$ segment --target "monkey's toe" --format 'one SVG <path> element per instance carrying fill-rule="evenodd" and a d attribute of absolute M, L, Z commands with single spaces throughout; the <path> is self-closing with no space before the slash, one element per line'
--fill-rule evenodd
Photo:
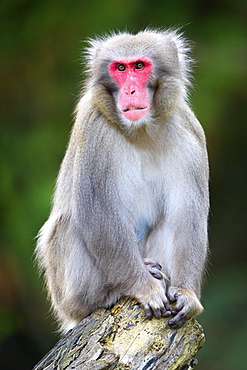
<path fill-rule="evenodd" d="M 144 260 L 145 265 L 147 266 L 148 270 L 153 277 L 159 280 L 161 280 L 165 278 L 165 275 L 161 272 L 162 267 L 159 263 L 154 261 Z"/>
<path fill-rule="evenodd" d="M 144 258 L 144 263 L 148 266 L 152 267 L 153 268 L 157 268 L 155 269 L 161 270 L 162 266 L 157 262 L 156 261 L 152 261 L 145 259 Z"/>

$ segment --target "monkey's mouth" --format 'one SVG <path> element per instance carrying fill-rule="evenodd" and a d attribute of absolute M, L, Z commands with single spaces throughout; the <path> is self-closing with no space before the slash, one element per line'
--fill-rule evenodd
<path fill-rule="evenodd" d="M 132 106 L 128 107 L 124 109 L 123 108 L 123 112 L 127 112 L 133 110 L 143 110 L 148 108 L 146 107 L 145 107 Z"/>
<path fill-rule="evenodd" d="M 124 116 L 126 118 L 132 121 L 136 121 L 141 118 L 145 116 L 149 111 L 149 107 L 141 107 L 137 105 L 132 105 L 128 107 L 122 109 L 122 113 Z"/>
<path fill-rule="evenodd" d="M 138 120 L 143 117 L 148 113 L 149 109 L 148 107 L 134 106 L 129 106 L 129 107 L 122 109 L 122 114 L 128 119 L 132 121 L 134 121 Z"/>

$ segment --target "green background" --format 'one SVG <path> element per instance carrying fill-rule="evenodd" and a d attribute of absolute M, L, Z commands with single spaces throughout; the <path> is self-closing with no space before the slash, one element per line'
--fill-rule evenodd
<path fill-rule="evenodd" d="M 246 368 L 247 318 L 246 280 L 247 230 L 247 111 L 247 4 L 246 0 L 192 1 L 124 0 L 59 1 L 45 0 L 2 0 L 0 6 L 0 53 L 1 57 L 0 66 L 1 117 L 0 126 L 0 211 L 1 218 L 0 265 L 0 345 L 1 369 L 30 369 L 52 346 L 58 339 L 54 322 L 50 314 L 42 284 L 33 261 L 33 253 L 36 234 L 48 216 L 55 179 L 64 153 L 73 121 L 72 114 L 80 88 L 82 76 L 82 52 L 86 38 L 113 30 L 127 30 L 135 32 L 148 26 L 158 27 L 181 26 L 187 37 L 195 42 L 194 53 L 197 63 L 194 71 L 195 81 L 191 96 L 193 109 L 206 131 L 211 171 L 210 254 L 207 277 L 203 292 L 204 313 L 199 317 L 199 322 L 204 326 L 207 341 L 199 354 L 198 370 L 241 370 Z"/>

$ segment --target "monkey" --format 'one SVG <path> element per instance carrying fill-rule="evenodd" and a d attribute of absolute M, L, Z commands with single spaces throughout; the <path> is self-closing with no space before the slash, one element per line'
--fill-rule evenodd
<path fill-rule="evenodd" d="M 75 120 L 68 145 L 57 179 L 50 216 L 39 232 L 36 253 L 40 268 L 43 272 L 53 310 L 63 332 L 72 328 L 84 318 L 99 308 L 109 309 L 122 297 L 133 297 L 142 305 L 148 318 L 167 318 L 171 328 L 179 328 L 204 309 L 200 301 L 202 283 L 207 258 L 208 242 L 207 230 L 209 205 L 209 193 L 208 186 L 209 170 L 204 130 L 192 111 L 189 103 L 192 63 L 190 43 L 179 30 L 171 29 L 146 29 L 137 33 L 119 32 L 89 40 L 85 53 L 85 82 L 75 110 Z"/>

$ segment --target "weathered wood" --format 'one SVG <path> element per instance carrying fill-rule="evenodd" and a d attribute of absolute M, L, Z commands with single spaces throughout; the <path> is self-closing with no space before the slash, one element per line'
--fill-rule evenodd
<path fill-rule="evenodd" d="M 196 320 L 192 319 L 179 329 L 171 329 L 168 324 L 167 319 L 156 319 L 148 320 L 139 304 L 134 299 L 123 299 L 110 310 L 100 309 L 83 320 L 72 330 L 68 332 L 46 356 L 35 366 L 34 370 L 68 369 L 87 370 L 109 370 L 116 369 L 121 370 L 126 369 L 137 370 L 166 370 L 191 369 L 196 362 L 194 357 L 205 341 L 203 330 Z"/>

